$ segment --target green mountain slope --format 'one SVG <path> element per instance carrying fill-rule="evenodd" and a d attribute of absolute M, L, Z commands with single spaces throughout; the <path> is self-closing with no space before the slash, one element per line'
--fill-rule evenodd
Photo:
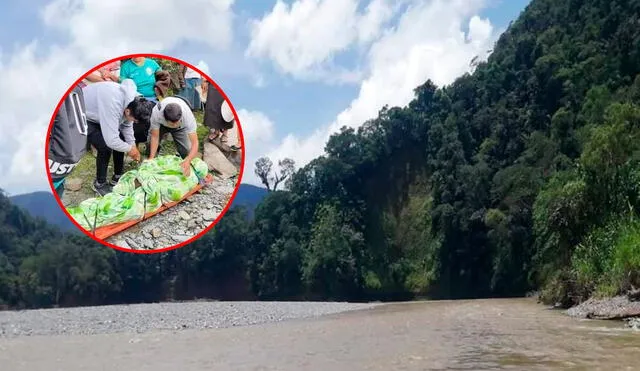
<path fill-rule="evenodd" d="M 31 215 L 35 217 L 41 217 L 51 224 L 59 227 L 63 230 L 73 232 L 79 232 L 76 227 L 63 212 L 53 196 L 50 192 L 34 192 L 20 195 L 11 196 L 10 201 L 15 205 L 23 208 Z"/>
<path fill-rule="evenodd" d="M 450 86 L 438 89 L 429 81 L 416 89 L 415 99 L 405 108 L 384 108 L 377 117 L 356 131 L 347 128 L 330 139 L 325 154 L 295 174 L 287 194 L 271 195 L 257 210 L 255 226 L 257 236 L 252 245 L 255 263 L 251 268 L 254 291 L 264 296 L 312 295 L 326 298 L 393 297 L 418 294 L 452 298 L 488 296 L 520 295 L 531 289 L 544 288 L 544 298 L 569 304 L 600 290 L 612 293 L 638 283 L 638 248 L 625 247 L 637 238 L 638 174 L 637 163 L 640 85 L 640 1 L 560 0 L 534 0 L 498 41 L 489 59 Z M 631 256 L 634 263 L 623 263 L 621 256 Z M 603 266 L 595 264 L 594 256 L 601 257 Z M 608 232 L 609 248 L 601 241 Z"/>

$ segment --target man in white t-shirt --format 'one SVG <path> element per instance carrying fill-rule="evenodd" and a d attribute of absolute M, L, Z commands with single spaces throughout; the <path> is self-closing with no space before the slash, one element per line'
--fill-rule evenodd
<path fill-rule="evenodd" d="M 180 155 L 184 160 L 181 166 L 185 176 L 189 176 L 191 160 L 197 156 L 199 146 L 197 134 L 197 123 L 194 115 L 189 106 L 183 99 L 176 97 L 166 97 L 154 107 L 151 113 L 150 124 L 150 154 L 149 159 L 153 159 L 156 155 L 162 138 L 166 133 L 170 133 Z"/>

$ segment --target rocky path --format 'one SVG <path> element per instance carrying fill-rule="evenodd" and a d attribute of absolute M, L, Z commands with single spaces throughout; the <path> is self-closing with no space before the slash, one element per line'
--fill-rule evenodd
<path fill-rule="evenodd" d="M 186 200 L 114 236 L 110 237 L 107 241 L 123 248 L 137 250 L 150 250 L 168 247 L 187 241 L 198 234 L 214 222 L 225 208 L 230 199 L 236 185 L 237 178 L 224 179 L 214 176 L 214 181 Z"/>

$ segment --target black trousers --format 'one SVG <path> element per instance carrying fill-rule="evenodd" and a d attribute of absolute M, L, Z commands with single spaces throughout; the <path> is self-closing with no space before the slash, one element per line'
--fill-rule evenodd
<path fill-rule="evenodd" d="M 143 143 L 147 143 L 148 141 L 148 137 L 149 133 L 150 123 L 142 124 L 144 123 L 138 123 L 134 124 L 134 135 L 136 144 Z"/>
<path fill-rule="evenodd" d="M 124 172 L 124 159 L 125 153 L 111 150 L 112 149 L 107 146 L 102 135 L 102 132 L 99 124 L 88 120 L 88 142 L 95 147 L 97 151 L 96 166 L 96 179 L 98 183 L 105 183 L 107 180 L 107 174 L 109 162 L 113 152 L 114 175 L 122 175 Z M 122 133 L 120 133 L 120 138 L 124 140 Z"/>

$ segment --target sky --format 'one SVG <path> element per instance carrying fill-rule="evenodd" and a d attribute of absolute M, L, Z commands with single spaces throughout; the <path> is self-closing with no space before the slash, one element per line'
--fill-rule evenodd
<path fill-rule="evenodd" d="M 357 127 L 375 116 L 384 105 L 405 106 L 413 97 L 413 89 L 429 78 L 440 86 L 449 84 L 470 69 L 470 61 L 475 57 L 485 59 L 499 36 L 528 4 L 528 0 L 193 0 L 184 3 L 180 0 L 109 0 L 12 0 L 4 3 L 0 18 L 4 30 L 0 34 L 0 117 L 4 135 L 0 136 L 0 188 L 12 195 L 49 189 L 44 158 L 45 135 L 55 106 L 72 83 L 84 73 L 105 60 L 133 53 L 156 53 L 172 56 L 203 68 L 224 91 L 237 112 L 245 140 L 246 159 L 242 183 L 260 185 L 254 173 L 254 163 L 260 156 L 268 156 L 275 163 L 284 158 L 292 158 L 299 168 L 322 154 L 326 140 L 343 126 Z"/>

